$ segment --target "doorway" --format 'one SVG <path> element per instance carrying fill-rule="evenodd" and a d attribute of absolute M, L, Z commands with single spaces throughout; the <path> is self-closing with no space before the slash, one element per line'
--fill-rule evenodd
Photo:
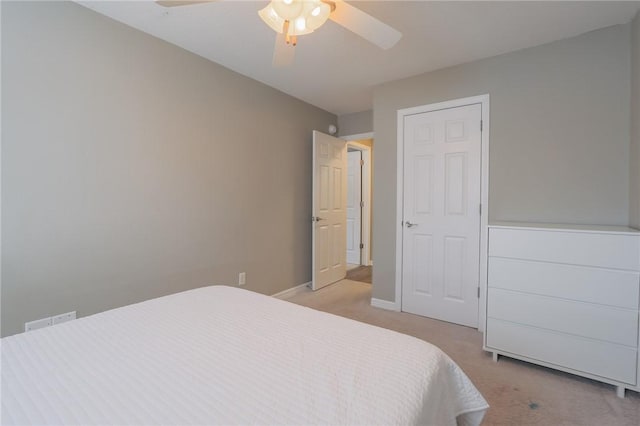
<path fill-rule="evenodd" d="M 346 247 L 348 267 L 371 266 L 371 163 L 373 143 L 373 139 L 350 140 L 343 138 L 347 140 L 348 157 L 347 168 L 347 236 Z"/>
<path fill-rule="evenodd" d="M 362 152 L 353 148 L 348 146 L 347 159 L 347 232 L 346 248 L 347 270 L 353 269 L 361 264 L 361 250 L 363 246 L 361 239 L 362 233 L 361 225 L 363 204 L 362 195 L 362 167 L 363 163 L 362 156 Z"/>
<path fill-rule="evenodd" d="M 347 273 L 347 257 L 348 251 L 357 268 L 350 272 L 357 273 L 357 281 L 372 283 L 372 270 L 371 252 L 372 248 L 371 231 L 371 190 L 373 133 L 338 138 L 313 130 L 313 173 L 312 218 L 312 280 L 310 286 L 313 291 L 345 278 L 352 279 Z M 354 166 L 351 195 L 348 190 L 348 150 L 354 152 Z M 352 220 L 350 232 L 351 250 L 347 248 L 348 239 L 347 226 L 347 205 L 352 205 Z"/>
<path fill-rule="evenodd" d="M 347 173 L 347 236 L 346 245 L 347 267 L 347 279 L 368 283 L 372 283 L 372 264 L 371 257 L 372 241 L 371 237 L 372 219 L 371 212 L 373 139 L 372 134 L 368 138 L 361 135 L 341 137 L 348 141 L 347 146 L 348 150 Z"/>

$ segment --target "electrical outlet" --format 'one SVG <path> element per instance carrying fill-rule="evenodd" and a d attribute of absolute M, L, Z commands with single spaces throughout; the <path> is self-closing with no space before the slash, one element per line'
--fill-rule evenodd
<path fill-rule="evenodd" d="M 52 318 L 48 318 L 40 319 L 25 323 L 25 332 L 27 332 L 35 330 L 42 328 L 48 327 L 52 325 Z"/>
<path fill-rule="evenodd" d="M 67 313 L 58 315 L 51 318 L 52 321 L 52 325 L 54 325 L 70 321 L 76 319 L 76 311 L 75 311 Z"/>
<path fill-rule="evenodd" d="M 241 286 L 245 285 L 246 283 L 246 273 L 244 272 L 240 272 L 238 278 L 238 285 Z"/>

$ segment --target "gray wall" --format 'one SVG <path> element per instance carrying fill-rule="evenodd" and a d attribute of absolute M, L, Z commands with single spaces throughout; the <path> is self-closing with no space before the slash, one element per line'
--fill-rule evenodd
<path fill-rule="evenodd" d="M 374 123 L 376 154 L 374 188 L 374 238 L 376 245 L 373 258 L 375 267 L 373 297 L 385 300 L 394 300 L 395 258 L 396 202 L 396 114 L 399 109 L 488 93 L 491 97 L 490 186 L 490 220 L 616 224 L 627 225 L 629 217 L 630 25 L 621 25 L 589 33 L 578 37 L 433 72 L 379 86 L 374 93 Z"/>
<path fill-rule="evenodd" d="M 346 136 L 373 132 L 373 111 L 371 110 L 341 115 L 338 118 L 338 132 L 340 136 Z"/>
<path fill-rule="evenodd" d="M 2 336 L 22 331 L 23 322 L 77 309 L 80 316 L 154 297 L 211 284 L 236 284 L 239 271 L 247 272 L 247 289 L 270 294 L 310 281 L 311 131 L 337 124 L 335 116 L 185 51 L 71 3 L 3 3 L 2 20 Z"/>
<path fill-rule="evenodd" d="M 630 202 L 629 219 L 630 225 L 640 229 L 640 11 L 636 16 L 632 24 L 632 64 L 631 119 L 630 188 Z"/>

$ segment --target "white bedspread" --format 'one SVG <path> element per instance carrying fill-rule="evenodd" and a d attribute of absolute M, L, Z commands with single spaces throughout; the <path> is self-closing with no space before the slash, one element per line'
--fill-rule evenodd
<path fill-rule="evenodd" d="M 78 425 L 225 424 L 424 424 L 443 425 L 479 423 L 488 405 L 471 382 L 453 361 L 436 347 L 415 338 L 236 288 L 214 285 L 128 306 L 47 328 L 2 339 L 2 424 L 74 424 Z"/>

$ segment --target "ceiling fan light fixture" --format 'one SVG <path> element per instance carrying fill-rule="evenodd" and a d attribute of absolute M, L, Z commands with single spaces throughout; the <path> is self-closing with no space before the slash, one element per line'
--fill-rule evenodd
<path fill-rule="evenodd" d="M 324 24 L 331 14 L 332 10 L 331 2 L 326 2 L 322 0 L 272 0 L 266 7 L 258 12 L 259 15 L 264 22 L 278 33 L 285 33 L 284 24 L 287 20 L 292 23 L 286 31 L 286 35 L 295 36 L 309 34 Z"/>

